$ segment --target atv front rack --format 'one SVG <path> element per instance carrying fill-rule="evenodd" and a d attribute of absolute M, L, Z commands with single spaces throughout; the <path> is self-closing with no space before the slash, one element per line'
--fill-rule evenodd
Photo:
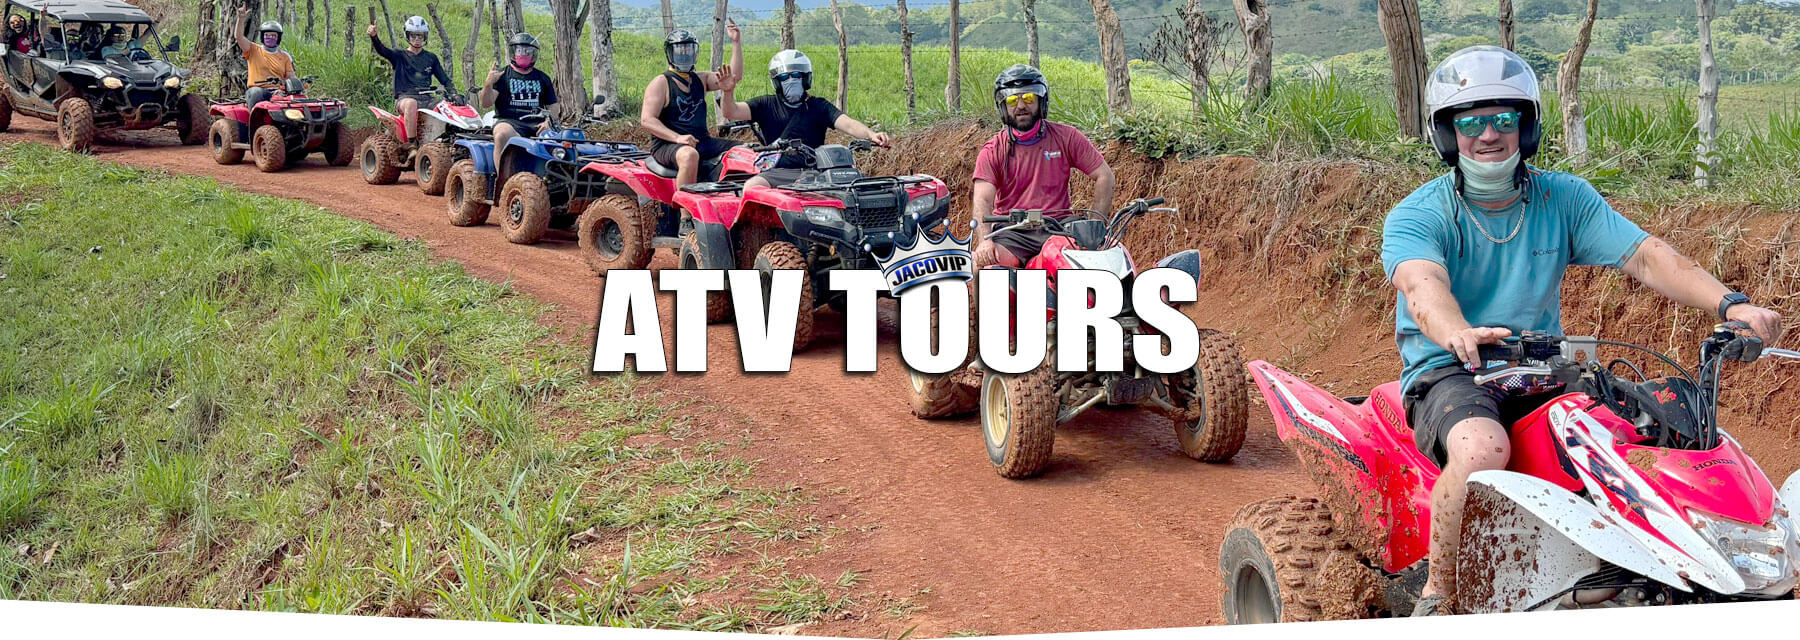
<path fill-rule="evenodd" d="M 936 179 L 928 176 L 908 176 L 904 177 L 886 176 L 860 178 L 853 182 L 841 184 L 825 184 L 797 183 L 782 186 L 778 188 L 790 191 L 807 193 L 851 189 L 882 188 L 905 185 L 913 185 L 931 182 Z"/>

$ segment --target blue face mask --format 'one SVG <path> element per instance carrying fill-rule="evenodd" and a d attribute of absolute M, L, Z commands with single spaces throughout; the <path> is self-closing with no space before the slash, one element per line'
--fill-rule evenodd
<path fill-rule="evenodd" d="M 805 93 L 804 82 L 803 78 L 790 78 L 783 80 L 780 84 L 781 99 L 791 106 L 799 104 L 804 97 Z"/>

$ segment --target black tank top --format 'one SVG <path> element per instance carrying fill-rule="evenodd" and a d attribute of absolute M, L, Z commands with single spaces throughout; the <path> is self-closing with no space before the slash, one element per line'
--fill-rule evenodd
<path fill-rule="evenodd" d="M 706 91 L 703 79 L 697 74 L 690 74 L 687 80 L 688 90 L 683 92 L 676 81 L 678 77 L 674 72 L 665 72 L 663 76 L 668 84 L 669 90 L 669 98 L 665 106 L 659 113 L 659 120 L 666 126 L 677 134 L 690 135 L 703 139 L 707 137 L 707 108 L 705 98 Z"/>

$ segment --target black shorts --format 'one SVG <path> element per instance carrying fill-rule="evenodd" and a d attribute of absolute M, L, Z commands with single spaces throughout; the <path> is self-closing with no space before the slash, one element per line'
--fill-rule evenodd
<path fill-rule="evenodd" d="M 717 158 L 725 153 L 729 149 L 741 143 L 735 141 L 711 137 L 699 138 L 696 148 L 700 155 L 700 162 L 704 163 Z M 683 145 L 663 140 L 655 137 L 652 142 L 652 154 L 658 163 L 666 167 L 677 168 L 676 154 Z"/>
<path fill-rule="evenodd" d="M 817 170 L 802 168 L 772 168 L 761 172 L 757 174 L 771 186 L 777 187 L 792 184 L 801 180 L 818 174 Z"/>
<path fill-rule="evenodd" d="M 539 127 L 514 119 L 500 118 L 496 120 L 496 129 L 499 124 L 507 124 L 512 126 L 518 136 L 533 137 L 537 135 L 539 131 Z"/>
<path fill-rule="evenodd" d="M 1475 385 L 1474 374 L 1459 365 L 1424 371 L 1404 396 L 1403 408 L 1413 429 L 1416 447 L 1441 468 L 1447 459 L 1447 443 L 1452 427 L 1469 418 L 1485 417 L 1496 421 L 1509 433 L 1512 424 L 1560 395 L 1557 391 L 1520 395 L 1491 386 Z"/>
<path fill-rule="evenodd" d="M 1000 247 L 1004 248 L 1018 259 L 1022 265 L 1038 254 L 1044 245 L 1053 235 L 1046 229 L 1040 227 L 1036 229 L 1019 229 L 998 231 L 986 237 Z"/>
<path fill-rule="evenodd" d="M 415 100 L 420 109 L 431 109 L 441 98 L 434 96 L 412 93 L 403 93 L 396 96 L 395 101 L 396 105 L 402 100 L 409 98 Z"/>

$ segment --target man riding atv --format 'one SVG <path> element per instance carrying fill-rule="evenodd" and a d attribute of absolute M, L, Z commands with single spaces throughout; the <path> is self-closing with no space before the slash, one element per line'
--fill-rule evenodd
<path fill-rule="evenodd" d="M 429 27 L 423 17 L 415 15 L 406 19 L 403 27 L 407 44 L 406 49 L 396 50 L 386 47 L 378 37 L 376 25 L 371 22 L 365 29 L 375 52 L 389 63 L 393 71 L 393 89 L 396 105 L 409 136 L 414 139 L 401 140 L 402 145 L 416 143 L 420 129 L 419 110 L 421 105 L 430 106 L 440 99 L 426 95 L 434 86 L 433 78 L 442 86 L 442 95 L 454 95 L 455 89 L 451 78 L 436 55 L 425 49 L 429 35 Z"/>
<path fill-rule="evenodd" d="M 238 50 L 244 52 L 244 104 L 252 105 L 269 99 L 269 95 L 279 88 L 283 80 L 297 79 L 301 76 L 295 69 L 293 56 L 281 50 L 282 24 L 271 19 L 255 29 L 260 42 L 252 42 L 244 36 L 244 21 L 250 19 L 250 7 L 238 7 L 237 22 L 233 23 L 231 34 L 237 38 Z"/>
<path fill-rule="evenodd" d="M 767 145 L 779 139 L 793 140 L 815 149 L 825 144 L 826 130 L 835 128 L 857 138 L 868 140 L 884 147 L 890 145 L 888 134 L 874 131 L 864 124 L 845 114 L 829 101 L 809 94 L 814 74 L 811 61 L 803 52 L 790 49 L 776 53 L 770 60 L 767 71 L 776 94 L 756 97 L 745 102 L 727 101 L 721 105 L 726 120 L 754 122 L 761 142 Z M 810 174 L 807 157 L 799 151 L 789 151 L 781 155 L 774 167 L 765 169 L 747 182 L 745 186 L 781 186 L 794 183 Z"/>
<path fill-rule="evenodd" d="M 557 95 L 553 80 L 549 75 L 535 68 L 535 61 L 539 48 L 537 39 L 530 34 L 521 32 L 511 36 L 508 44 L 509 54 L 508 67 L 503 71 L 491 68 L 479 96 L 482 109 L 494 109 L 496 121 L 493 132 L 495 166 L 501 166 L 501 154 L 507 147 L 507 141 L 518 136 L 534 137 L 542 125 L 526 123 L 525 119 L 557 103 Z"/>
<path fill-rule="evenodd" d="M 731 113 L 738 107 L 732 92 L 743 75 L 741 33 L 734 21 L 726 27 L 733 49 L 728 67 L 716 72 L 695 72 L 699 43 L 688 30 L 676 29 L 665 38 L 665 56 L 669 69 L 647 84 L 639 124 L 652 135 L 652 156 L 658 164 L 677 169 L 676 188 L 698 182 L 701 164 L 717 158 L 737 143 L 709 136 L 707 125 L 706 92 L 720 90 L 722 104 L 731 105 Z"/>
<path fill-rule="evenodd" d="M 1383 230 L 1382 265 L 1398 293 L 1395 336 L 1404 362 L 1402 403 L 1418 448 L 1443 470 L 1432 490 L 1428 578 L 1412 615 L 1449 614 L 1445 602 L 1455 596 L 1455 560 L 1460 552 L 1467 483 L 1472 472 L 1506 469 L 1511 455 L 1508 425 L 1556 397 L 1560 382 L 1528 375 L 1478 386 L 1470 367 L 1481 367 L 1480 348 L 1530 330 L 1561 336 L 1561 282 L 1568 265 L 1602 265 L 1617 268 L 1671 300 L 1745 324 L 1771 346 L 1781 335 L 1780 315 L 1727 288 L 1697 264 L 1615 211 L 1587 181 L 1573 175 L 1537 169 L 1526 164 L 1539 148 L 1541 103 L 1536 76 L 1524 60 L 1506 49 L 1478 45 L 1454 53 L 1432 73 L 1427 88 L 1432 143 L 1451 171 L 1416 190 L 1390 211 Z"/>
<path fill-rule="evenodd" d="M 1089 209 L 1110 212 L 1115 188 L 1113 171 L 1092 142 L 1076 128 L 1047 120 L 1049 89 L 1046 78 L 1034 67 L 1018 63 L 1001 72 L 994 83 L 994 102 L 1006 127 L 985 144 L 978 154 L 974 174 L 974 221 L 1015 210 L 1061 211 L 1071 209 L 1068 185 L 1072 168 L 1093 177 L 1096 182 Z M 1020 267 L 1036 255 L 1050 235 L 1046 230 L 991 232 L 995 225 L 983 224 L 978 231 L 980 238 L 973 255 L 977 269 L 991 265 Z"/>

